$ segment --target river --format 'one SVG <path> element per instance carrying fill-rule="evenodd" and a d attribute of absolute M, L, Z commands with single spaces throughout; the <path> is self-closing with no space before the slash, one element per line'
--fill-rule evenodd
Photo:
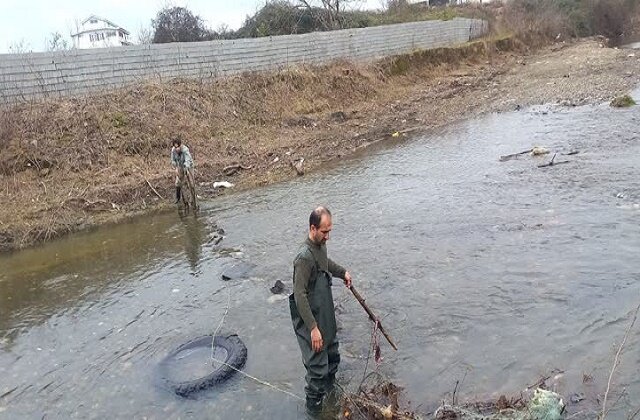
<path fill-rule="evenodd" d="M 32 249 L 0 256 L 0 417 L 9 419 L 74 418 L 301 418 L 304 405 L 296 399 L 240 375 L 193 400 L 176 397 L 157 384 L 156 365 L 168 352 L 194 337 L 212 333 L 226 312 L 222 331 L 237 333 L 249 348 L 245 372 L 298 395 L 303 394 L 304 372 L 285 301 L 268 290 L 279 279 L 291 290 L 291 261 L 304 237 L 310 209 L 325 203 L 335 215 L 329 255 L 352 271 L 355 284 L 400 346 L 396 353 L 383 341 L 380 373 L 404 387 L 406 397 L 419 412 L 429 413 L 460 383 L 458 399 L 515 395 L 542 376 L 564 371 L 553 383 L 562 394 L 602 395 L 616 351 L 640 298 L 640 108 L 612 109 L 604 104 L 574 108 L 541 106 L 466 121 L 410 139 L 393 138 L 311 175 L 260 189 L 228 195 L 205 204 L 198 218 L 170 212 L 74 235 Z M 336 281 L 334 295 L 338 309 L 342 356 L 340 382 L 350 390 L 360 383 L 369 348 L 371 327 L 358 303 Z M 611 418 L 621 418 L 640 405 L 640 325 L 631 331 L 613 382 Z M 564 164 L 538 169 L 551 155 L 499 162 L 500 156 L 528 149 L 535 145 L 547 146 Z M 222 281 L 221 272 L 239 259 L 256 265 L 247 279 Z M 216 228 L 225 230 L 225 240 L 215 245 Z"/>

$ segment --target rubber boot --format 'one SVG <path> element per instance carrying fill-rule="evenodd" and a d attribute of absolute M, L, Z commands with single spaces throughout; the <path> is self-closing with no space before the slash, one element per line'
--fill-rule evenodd
<path fill-rule="evenodd" d="M 181 187 L 177 186 L 179 187 L 176 187 L 176 195 L 175 204 L 178 204 L 180 202 L 181 196 Z"/>
<path fill-rule="evenodd" d="M 341 396 L 339 390 L 335 385 L 335 374 L 329 374 L 326 380 L 326 386 L 325 384 L 326 393 L 323 402 L 323 413 L 326 413 L 326 418 L 337 419 L 335 418 L 340 418 L 341 408 Z"/>
<path fill-rule="evenodd" d="M 311 398 L 307 396 L 306 401 L 306 409 L 307 415 L 311 418 L 317 418 L 321 414 L 322 410 L 322 406 L 323 398 Z"/>
<path fill-rule="evenodd" d="M 329 393 L 335 391 L 335 381 L 336 379 L 335 374 L 332 374 L 330 373 L 327 378 L 326 380 L 325 389 L 327 393 Z"/>

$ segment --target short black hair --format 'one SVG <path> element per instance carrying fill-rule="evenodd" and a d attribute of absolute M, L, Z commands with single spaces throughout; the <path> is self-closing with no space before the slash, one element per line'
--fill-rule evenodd
<path fill-rule="evenodd" d="M 323 215 L 327 215 L 331 218 L 331 213 L 329 209 L 325 207 L 321 206 L 312 211 L 309 218 L 309 227 L 313 226 L 317 228 L 319 227 L 321 222 L 322 218 Z"/>
<path fill-rule="evenodd" d="M 178 137 L 174 137 L 171 142 L 172 147 L 173 146 L 176 145 L 181 146 L 181 139 Z"/>

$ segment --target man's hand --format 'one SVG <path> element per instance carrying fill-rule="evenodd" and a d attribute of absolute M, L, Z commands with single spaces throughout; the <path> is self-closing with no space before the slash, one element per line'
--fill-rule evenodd
<path fill-rule="evenodd" d="M 346 287 L 350 288 L 352 283 L 352 278 L 349 272 L 346 272 L 344 277 L 344 282 L 346 286 Z"/>
<path fill-rule="evenodd" d="M 311 331 L 311 336 L 312 348 L 316 353 L 321 351 L 323 346 L 323 340 L 322 335 L 320 331 L 316 325 Z"/>

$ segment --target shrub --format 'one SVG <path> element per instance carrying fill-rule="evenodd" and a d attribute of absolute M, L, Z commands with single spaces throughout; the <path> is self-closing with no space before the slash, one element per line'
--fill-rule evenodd
<path fill-rule="evenodd" d="M 622 107 L 630 107 L 636 105 L 636 103 L 633 98 L 629 95 L 624 95 L 613 99 L 609 106 L 621 108 Z"/>

